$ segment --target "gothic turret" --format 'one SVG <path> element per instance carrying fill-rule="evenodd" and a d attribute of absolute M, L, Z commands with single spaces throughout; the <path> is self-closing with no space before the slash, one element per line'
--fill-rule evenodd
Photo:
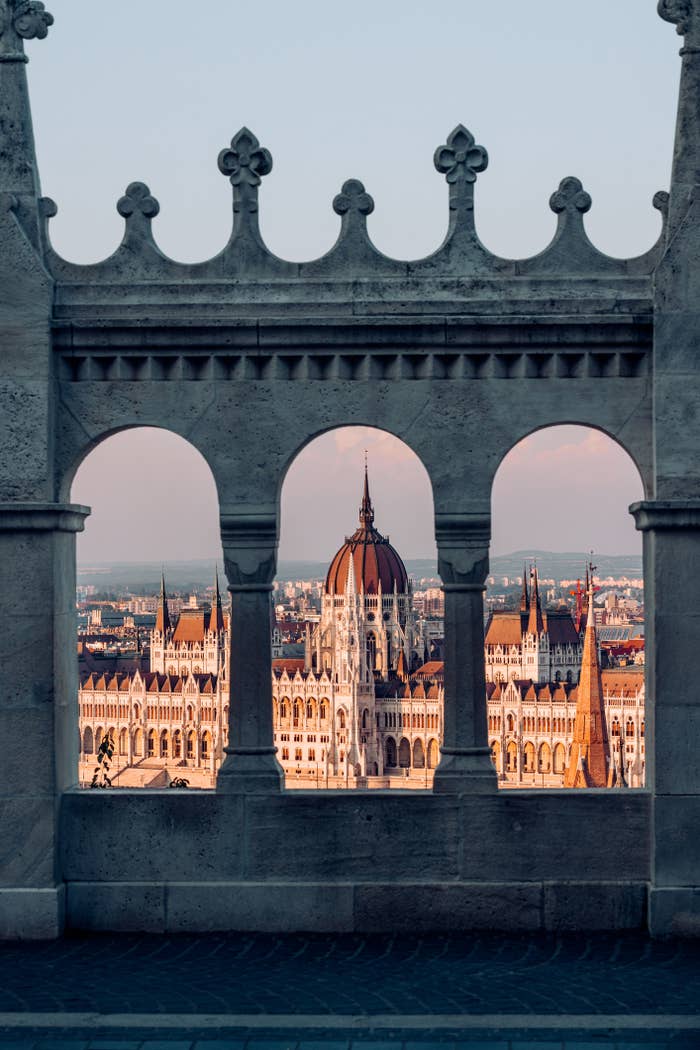
<path fill-rule="evenodd" d="M 208 627 L 209 631 L 216 634 L 223 632 L 225 628 L 224 617 L 222 608 L 218 577 L 218 567 L 215 572 L 215 587 Z"/>
<path fill-rule="evenodd" d="M 522 589 L 520 603 L 520 609 L 521 613 L 527 613 L 529 606 L 529 597 L 527 583 L 527 569 L 524 564 L 523 571 Z"/>
<path fill-rule="evenodd" d="M 35 250 L 39 250 L 39 201 L 41 194 L 35 150 L 26 74 L 27 57 L 24 52 L 24 41 L 36 38 L 42 39 L 46 37 L 53 18 L 38 0 L 0 0 L 0 193 L 9 193 L 14 200 L 15 215 Z"/>
<path fill-rule="evenodd" d="M 598 655 L 593 602 L 594 590 L 591 571 L 588 593 L 588 611 L 580 676 L 577 692 L 577 702 L 573 741 L 568 764 L 565 771 L 564 787 L 608 787 L 609 763 L 609 750 L 602 684 Z"/>
<path fill-rule="evenodd" d="M 159 632 L 164 635 L 171 630 L 171 625 L 165 589 L 164 573 L 161 574 L 161 588 L 157 611 L 155 626 L 155 631 Z"/>
<path fill-rule="evenodd" d="M 539 593 L 537 569 L 536 565 L 532 571 L 529 606 L 529 615 L 527 633 L 538 637 L 544 632 L 544 625 Z"/>

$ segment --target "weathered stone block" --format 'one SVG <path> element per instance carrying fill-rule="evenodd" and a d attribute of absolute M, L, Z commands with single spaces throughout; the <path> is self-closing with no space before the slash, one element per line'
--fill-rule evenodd
<path fill-rule="evenodd" d="M 690 703 L 694 698 L 692 690 L 675 691 L 671 696 L 656 704 L 653 739 L 647 739 L 647 747 L 654 747 L 656 759 L 655 766 L 655 791 L 660 795 L 674 795 L 693 794 L 700 789 L 700 755 L 696 746 L 700 729 L 700 705 Z"/>
<path fill-rule="evenodd" d="M 532 930 L 542 928 L 542 886 L 538 883 L 469 882 L 465 883 L 407 883 L 398 881 L 379 885 L 359 884 L 355 889 L 354 929 L 363 932 L 425 932 L 447 930 L 497 929 Z"/>
<path fill-rule="evenodd" d="M 66 889 L 66 924 L 69 929 L 80 930 L 109 930 L 123 932 L 145 932 L 158 933 L 166 931 L 166 910 L 165 906 L 166 888 L 163 883 L 139 882 L 110 882 L 106 880 L 95 883 L 81 882 L 68 883 Z"/>
<path fill-rule="evenodd" d="M 213 793 L 190 791 L 129 791 L 116 789 L 112 791 L 83 790 L 64 794 L 62 798 L 60 832 L 62 870 L 66 880 L 97 881 L 173 881 L 234 879 L 240 876 L 244 846 L 241 837 L 243 818 L 240 799 L 235 796 L 218 796 Z"/>
<path fill-rule="evenodd" d="M 56 860 L 55 804 L 53 797 L 30 797 L 0 798 L 0 826 L 4 830 L 0 839 L 0 886 L 19 887 L 46 887 L 55 885 Z"/>
<path fill-rule="evenodd" d="M 650 891 L 648 925 L 652 937 L 679 937 L 700 938 L 700 889 L 683 887 L 662 888 L 653 886 Z"/>
<path fill-rule="evenodd" d="M 508 790 L 493 798 L 463 798 L 461 878 L 489 880 L 497 873 L 500 881 L 559 879 L 564 857 L 567 872 L 582 872 L 594 879 L 647 879 L 648 872 L 649 799 L 641 793 L 609 793 L 605 791 L 516 791 Z"/>
<path fill-rule="evenodd" d="M 652 856 L 652 881 L 656 887 L 691 887 L 700 885 L 700 838 L 697 831 L 700 826 L 700 795 L 664 795 L 655 797 L 653 815 L 654 841 Z"/>
<path fill-rule="evenodd" d="M 647 887 L 642 883 L 608 882 L 603 883 L 577 882 L 545 882 L 543 889 L 544 928 L 552 931 L 641 929 L 646 923 Z"/>
<path fill-rule="evenodd" d="M 63 932 L 65 895 L 63 886 L 44 888 L 0 888 L 0 940 L 45 940 L 57 938 Z"/>
<path fill-rule="evenodd" d="M 166 929 L 170 932 L 226 931 L 313 932 L 353 930 L 353 887 L 350 883 L 286 882 L 265 882 L 169 883 L 166 888 Z"/>
<path fill-rule="evenodd" d="M 403 791 L 397 797 L 376 793 L 288 793 L 275 797 L 252 797 L 246 801 L 247 822 L 246 875 L 251 878 L 278 878 L 381 879 L 383 873 L 396 871 L 399 864 L 403 871 L 420 870 L 421 878 L 442 880 L 457 877 L 459 832 L 458 807 L 456 802 L 428 794 L 415 796 Z"/>

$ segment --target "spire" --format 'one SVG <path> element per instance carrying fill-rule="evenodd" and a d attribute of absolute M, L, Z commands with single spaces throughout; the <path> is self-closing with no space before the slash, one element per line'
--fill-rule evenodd
<path fill-rule="evenodd" d="M 537 567 L 535 565 L 532 571 L 531 578 L 531 584 L 529 606 L 529 616 L 527 632 L 538 637 L 544 632 L 544 626 L 539 594 Z"/>
<path fill-rule="evenodd" d="M 161 588 L 157 612 L 155 627 L 156 631 L 164 634 L 171 629 L 171 625 L 168 608 L 165 587 L 164 572 L 161 573 Z"/>
<path fill-rule="evenodd" d="M 524 563 L 523 571 L 522 588 L 520 604 L 520 609 L 521 613 L 527 613 L 529 605 L 529 597 L 527 583 L 527 569 Z"/>
<path fill-rule="evenodd" d="M 399 651 L 399 653 L 396 670 L 397 677 L 406 682 L 408 678 L 408 673 L 406 664 L 404 651 L 402 647 Z"/>
<path fill-rule="evenodd" d="M 609 752 L 602 683 L 598 655 L 597 639 L 593 606 L 593 576 L 594 566 L 590 566 L 588 593 L 588 610 L 580 676 L 577 691 L 577 702 L 573 741 L 568 765 L 565 770 L 564 787 L 608 787 Z"/>
<path fill-rule="evenodd" d="M 209 631 L 213 633 L 219 633 L 224 631 L 225 627 L 220 594 L 218 576 L 218 566 L 215 570 L 215 583 L 214 598 L 212 602 L 209 624 Z"/>
<path fill-rule="evenodd" d="M 670 244 L 700 183 L 700 108 L 697 101 L 700 90 L 700 4 L 695 0 L 658 0 L 658 11 L 661 18 L 675 25 L 677 33 L 684 38 L 680 54 L 682 58 L 670 192 L 668 224 L 666 234 L 667 244 Z"/>
<path fill-rule="evenodd" d="M 367 450 L 365 450 L 364 481 L 363 494 L 359 514 L 360 525 L 366 528 L 373 526 L 374 516 L 374 512 L 370 496 L 368 478 Z"/>
<path fill-rule="evenodd" d="M 36 249 L 39 244 L 39 199 L 41 194 L 36 157 L 26 74 L 27 59 L 24 50 L 24 40 L 45 38 L 54 20 L 39 0 L 0 0 L 0 124 L 0 193 L 9 193 L 17 200 L 15 211 L 22 227 Z"/>

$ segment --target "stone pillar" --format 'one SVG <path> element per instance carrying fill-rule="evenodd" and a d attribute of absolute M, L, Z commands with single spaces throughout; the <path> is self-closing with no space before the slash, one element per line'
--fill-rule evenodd
<path fill-rule="evenodd" d="M 632 506 L 638 530 L 644 531 L 646 628 L 646 663 L 645 734 L 646 786 L 653 791 L 652 808 L 651 875 L 649 926 L 652 934 L 663 936 L 673 934 L 700 935 L 700 843 L 696 832 L 700 822 L 700 764 L 697 757 L 697 743 L 700 736 L 700 704 L 692 684 L 692 660 L 700 629 L 700 500 L 643 501 Z M 621 726 L 623 748 L 626 729 L 624 715 Z"/>
<path fill-rule="evenodd" d="M 273 738 L 271 637 L 271 593 L 276 564 L 277 542 L 277 522 L 275 514 L 254 511 L 249 513 L 221 513 L 221 526 L 225 568 L 231 595 L 231 628 L 229 634 L 229 669 L 230 691 L 228 745 L 225 749 L 226 755 L 218 774 L 217 791 L 227 793 L 255 793 L 280 792 L 284 783 L 283 770 L 277 759 Z"/>
<path fill-rule="evenodd" d="M 63 898 L 58 851 L 58 796 L 78 781 L 78 690 L 75 605 L 75 532 L 82 530 L 87 507 L 27 502 L 0 504 L 0 832 L 6 848 L 0 850 L 0 938 L 46 938 L 59 936 L 63 925 Z"/>
<path fill-rule="evenodd" d="M 490 516 L 488 505 L 468 514 L 436 514 L 436 532 L 439 572 L 442 578 L 445 598 L 445 644 L 444 735 L 441 760 L 435 772 L 433 790 L 442 793 L 494 791 L 498 785 L 488 745 L 484 657 L 483 596 L 488 568 L 488 546 L 490 538 Z"/>

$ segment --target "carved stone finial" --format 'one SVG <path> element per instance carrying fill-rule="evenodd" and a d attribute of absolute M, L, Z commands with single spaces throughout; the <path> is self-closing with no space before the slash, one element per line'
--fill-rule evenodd
<path fill-rule="evenodd" d="M 374 211 L 374 201 L 371 195 L 366 192 L 362 182 L 355 179 L 349 179 L 343 185 L 341 191 L 333 200 L 333 209 L 335 213 L 341 216 L 355 212 L 365 217 Z"/>
<path fill-rule="evenodd" d="M 557 191 L 551 195 L 549 203 L 552 211 L 558 214 L 569 212 L 573 215 L 577 212 L 584 214 L 590 210 L 592 202 L 590 195 L 584 190 L 581 181 L 575 177 L 567 177 L 561 181 Z"/>
<path fill-rule="evenodd" d="M 676 32 L 686 38 L 681 53 L 700 50 L 700 4 L 695 0 L 658 0 L 657 10 L 662 19 L 676 26 Z"/>
<path fill-rule="evenodd" d="M 149 187 L 145 184 L 140 182 L 133 182 L 127 188 L 124 196 L 120 198 L 117 204 L 117 211 L 123 218 L 128 219 L 139 213 L 147 219 L 151 219 L 158 215 L 160 209 L 159 202 L 151 195 Z"/>
<path fill-rule="evenodd" d="M 55 22 L 53 16 L 45 10 L 45 4 L 39 0 L 14 0 L 13 22 L 15 30 L 19 36 L 26 40 L 38 38 L 43 39 L 47 37 L 49 27 Z"/>
<path fill-rule="evenodd" d="M 262 178 L 272 170 L 272 156 L 266 148 L 260 146 L 258 139 L 244 126 L 232 139 L 230 148 L 221 151 L 218 158 L 218 167 L 223 174 L 229 176 L 234 192 L 234 212 L 246 211 L 256 212 L 258 208 L 257 191 Z"/>
<path fill-rule="evenodd" d="M 477 173 L 485 170 L 488 165 L 488 154 L 485 148 L 475 143 L 474 136 L 460 123 L 449 135 L 445 144 L 437 148 L 434 155 L 434 165 L 438 171 L 445 174 L 448 184 L 454 184 L 460 181 L 475 183 Z"/>
<path fill-rule="evenodd" d="M 0 62 L 26 62 L 22 41 L 36 38 L 43 39 L 47 36 L 49 27 L 55 22 L 53 16 L 45 10 L 45 4 L 40 0 L 0 0 Z"/>
<path fill-rule="evenodd" d="M 126 223 L 123 244 L 132 247 L 140 247 L 146 242 L 152 242 L 153 238 L 151 227 L 151 220 L 159 214 L 160 206 L 156 198 L 152 196 L 149 187 L 143 182 L 133 182 L 127 188 L 124 195 L 117 202 L 117 211 L 124 218 Z"/>

